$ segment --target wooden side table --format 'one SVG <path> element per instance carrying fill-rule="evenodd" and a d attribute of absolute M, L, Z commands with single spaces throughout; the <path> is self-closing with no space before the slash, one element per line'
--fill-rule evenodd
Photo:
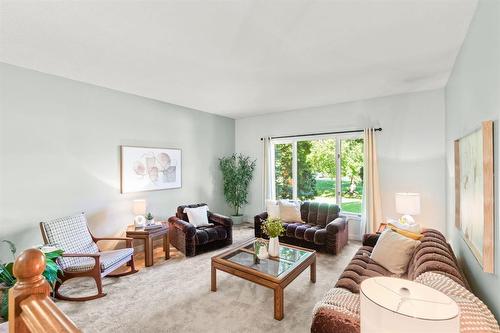
<path fill-rule="evenodd" d="M 378 228 L 376 232 L 378 234 L 382 233 L 387 227 L 388 229 L 388 224 L 386 223 L 380 223 Z"/>
<path fill-rule="evenodd" d="M 146 230 L 143 228 L 137 228 L 133 225 L 128 226 L 126 233 L 126 236 L 134 239 L 134 240 L 144 240 L 145 266 L 148 267 L 153 265 L 153 251 L 154 247 L 153 242 L 154 238 L 163 237 L 163 249 L 165 253 L 165 260 L 168 260 L 170 258 L 169 237 L 168 227 L 162 223 L 161 227 L 154 229 L 150 229 Z"/>

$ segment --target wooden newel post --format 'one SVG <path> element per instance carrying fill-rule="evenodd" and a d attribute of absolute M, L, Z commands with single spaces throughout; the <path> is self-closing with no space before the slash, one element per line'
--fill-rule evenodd
<path fill-rule="evenodd" d="M 45 257 L 42 251 L 35 249 L 27 249 L 21 253 L 14 263 L 13 269 L 13 273 L 17 280 L 16 284 L 9 291 L 9 332 L 21 333 L 30 332 L 21 317 L 21 302 L 32 295 L 49 296 L 51 289 L 49 284 L 42 275 L 45 269 Z"/>

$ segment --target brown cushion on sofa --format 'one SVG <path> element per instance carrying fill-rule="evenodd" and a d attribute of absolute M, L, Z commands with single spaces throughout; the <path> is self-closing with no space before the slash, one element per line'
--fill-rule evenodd
<path fill-rule="evenodd" d="M 301 206 L 301 214 L 302 220 L 308 223 L 325 227 L 327 223 L 332 221 L 339 217 L 340 209 L 337 205 L 327 203 L 311 202 L 304 202 Z"/>
<path fill-rule="evenodd" d="M 432 229 L 427 229 L 423 231 L 424 237 L 421 241 L 421 244 L 417 247 L 408 267 L 408 278 L 412 280 L 416 278 L 420 275 L 426 272 L 438 272 L 444 274 L 463 286 L 469 288 L 468 284 L 460 269 L 459 268 L 455 257 L 444 237 L 439 231 Z"/>
<path fill-rule="evenodd" d="M 347 289 L 354 293 L 359 293 L 359 288 L 362 281 L 370 277 L 381 276 L 389 276 L 393 274 L 371 259 L 370 256 L 373 247 L 363 246 L 358 251 L 353 258 L 340 277 L 335 286 L 338 287 Z"/>
<path fill-rule="evenodd" d="M 295 233 L 294 237 L 297 239 L 304 239 L 304 235 L 307 229 L 311 228 L 312 226 L 313 225 L 305 224 L 301 224 L 303 225 L 298 225 L 295 229 Z"/>
<path fill-rule="evenodd" d="M 285 228 L 285 232 L 286 236 L 291 237 L 295 237 L 295 234 L 296 228 L 304 224 L 299 222 L 291 223 L 293 222 L 289 222 L 285 224 L 283 224 Z"/>
<path fill-rule="evenodd" d="M 221 240 L 227 239 L 227 233 L 226 229 L 222 226 L 214 226 L 216 227 L 210 226 L 212 227 L 200 227 L 196 229 L 195 240 L 195 244 L 198 245 L 207 244 L 205 243 Z"/>

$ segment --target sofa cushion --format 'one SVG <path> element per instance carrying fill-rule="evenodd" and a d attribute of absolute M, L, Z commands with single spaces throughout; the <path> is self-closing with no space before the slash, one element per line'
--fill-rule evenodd
<path fill-rule="evenodd" d="M 357 252 L 351 261 L 341 275 L 335 286 L 338 287 L 347 289 L 354 293 L 359 293 L 359 287 L 362 281 L 370 277 L 381 276 L 390 276 L 393 274 L 372 260 L 370 257 L 373 247 L 363 246 Z"/>
<path fill-rule="evenodd" d="M 279 209 L 279 214 L 281 219 L 286 222 L 295 221 L 301 221 L 301 216 L 300 209 L 301 203 L 297 201 L 280 200 L 278 203 Z"/>
<path fill-rule="evenodd" d="M 220 225 L 216 225 L 218 226 L 214 226 L 200 227 L 196 228 L 195 241 L 195 245 L 200 245 L 219 240 L 223 240 L 227 238 L 227 233 L 226 228 Z"/>
<path fill-rule="evenodd" d="M 407 272 L 408 265 L 413 255 L 416 248 L 420 243 L 419 241 L 406 237 L 390 229 L 386 229 L 381 235 L 372 252 L 370 257 L 375 261 L 393 273 L 399 275 L 399 276 Z"/>
<path fill-rule="evenodd" d="M 395 232 L 396 232 L 401 235 L 409 238 L 415 240 L 419 240 L 423 238 L 423 234 L 417 233 L 412 232 L 407 230 L 398 228 L 391 224 L 388 224 L 388 227 Z"/>
<path fill-rule="evenodd" d="M 311 228 L 312 226 L 313 225 L 305 224 L 299 224 L 295 229 L 295 233 L 294 237 L 297 239 L 304 239 L 304 235 L 307 229 Z"/>
<path fill-rule="evenodd" d="M 188 221 L 188 217 L 186 213 L 184 213 L 184 209 L 187 207 L 188 208 L 194 208 L 203 206 L 207 206 L 207 204 L 205 203 L 200 203 L 198 204 L 194 204 L 178 206 L 177 209 L 176 216 L 181 219 L 185 221 Z"/>
<path fill-rule="evenodd" d="M 196 227 L 206 226 L 210 225 L 209 221 L 208 220 L 208 206 L 204 205 L 205 206 L 195 207 L 196 208 L 185 207 L 183 212 L 188 215 L 188 221 Z"/>
<path fill-rule="evenodd" d="M 277 200 L 273 200 L 267 199 L 266 202 L 266 209 L 268 216 L 268 218 L 280 218 L 280 208 Z"/>
<path fill-rule="evenodd" d="M 459 267 L 455 257 L 450 247 L 441 233 L 433 229 L 427 229 L 423 231 L 424 237 L 421 241 L 420 245 L 417 247 L 408 267 L 408 278 L 413 280 L 425 272 L 438 272 L 448 277 L 466 288 L 470 288 Z"/>
<path fill-rule="evenodd" d="M 133 248 L 125 248 L 121 249 L 105 251 L 100 252 L 100 261 L 101 271 L 104 271 L 115 266 L 116 266 L 125 260 L 129 261 L 133 253 Z M 88 257 L 81 258 L 74 258 L 80 260 L 76 263 L 73 263 L 72 265 L 65 268 L 66 271 L 74 272 L 78 272 L 87 271 L 93 268 L 95 264 L 95 259 Z"/>
<path fill-rule="evenodd" d="M 300 222 L 289 222 L 287 223 L 283 223 L 283 225 L 285 229 L 285 235 L 288 237 L 295 237 L 295 232 L 296 228 L 304 224 Z"/>
<path fill-rule="evenodd" d="M 301 212 L 302 220 L 310 224 L 318 225 L 323 227 L 330 222 L 334 220 L 339 217 L 340 207 L 334 204 L 315 202 L 304 202 L 301 207 Z"/>

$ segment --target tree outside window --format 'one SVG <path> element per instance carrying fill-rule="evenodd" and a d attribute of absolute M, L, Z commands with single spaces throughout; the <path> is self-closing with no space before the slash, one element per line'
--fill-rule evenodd
<path fill-rule="evenodd" d="M 358 137 L 331 137 L 323 139 L 305 140 L 294 139 L 286 143 L 278 143 L 274 144 L 275 172 L 275 187 L 277 199 L 294 199 L 294 186 L 296 186 L 296 199 L 305 200 L 314 200 L 324 202 L 340 204 L 343 211 L 357 214 L 361 214 L 361 205 L 363 193 L 363 166 L 364 160 L 363 139 Z M 297 183 L 294 182 L 294 143 L 296 147 L 296 173 Z"/>

